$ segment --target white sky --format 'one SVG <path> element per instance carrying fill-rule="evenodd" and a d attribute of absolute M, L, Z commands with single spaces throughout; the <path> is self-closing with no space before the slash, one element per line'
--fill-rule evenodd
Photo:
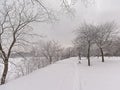
<path fill-rule="evenodd" d="M 80 23 L 84 21 L 94 23 L 100 23 L 108 21 L 113 21 L 113 20 L 117 22 L 119 22 L 120 16 L 120 0 L 96 0 L 96 4 L 86 8 L 80 1 L 81 0 L 78 0 L 78 1 L 75 6 L 76 12 L 75 11 L 76 17 L 72 18 L 67 15 L 64 14 L 60 16 L 60 21 L 55 23 L 56 24 L 40 24 L 34 25 L 34 28 L 37 33 L 42 34 L 47 36 L 46 40 L 47 39 L 52 40 L 56 40 L 58 41 L 65 46 L 71 46 L 72 44 L 72 42 L 71 42 L 74 38 L 75 36 L 73 32 L 80 24 Z M 50 0 L 49 4 L 48 2 L 49 7 L 50 7 L 54 8 L 55 11 L 56 8 L 53 7 L 57 7 L 59 11 L 59 4 L 56 4 L 55 1 L 60 1 L 58 0 Z"/>

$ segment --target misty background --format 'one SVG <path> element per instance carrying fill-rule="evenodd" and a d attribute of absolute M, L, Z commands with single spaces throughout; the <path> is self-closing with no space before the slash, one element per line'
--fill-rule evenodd
<path fill-rule="evenodd" d="M 89 66 L 91 66 L 92 61 L 92 57 L 98 58 L 94 60 L 100 60 L 105 63 L 107 57 L 120 57 L 120 47 L 119 26 L 119 22 L 120 12 L 119 14 L 120 7 L 119 5 L 120 1 L 116 0 L 59 0 L 2 0 L 0 6 L 0 70 L 1 84 L 4 84 L 9 81 L 29 74 L 37 70 L 64 59 L 68 59 L 72 57 L 77 57 L 76 59 L 78 64 L 81 64 L 83 57 L 85 62 L 86 60 Z"/>
<path fill-rule="evenodd" d="M 74 30 L 83 22 L 91 23 L 96 24 L 105 22 L 114 21 L 119 23 L 117 23 L 119 26 L 120 11 L 119 13 L 120 8 L 120 4 L 119 6 L 120 1 L 118 0 L 95 0 L 95 2 L 87 6 L 86 6 L 79 0 L 77 0 L 73 6 L 74 8 L 74 14 L 73 16 L 66 14 L 61 11 L 58 10 L 60 10 L 59 6 L 61 5 L 57 3 L 60 1 L 58 0 L 49 0 L 51 1 L 46 0 L 43 2 L 47 2 L 47 6 L 58 12 L 56 16 L 57 16 L 58 19 L 59 17 L 58 21 L 55 22 L 51 24 L 44 24 L 42 23 L 33 25 L 34 31 L 38 34 L 46 36 L 47 37 L 43 39 L 54 40 L 56 40 L 60 42 L 60 43 L 66 47 L 72 46 L 72 41 L 74 38 L 75 37 Z M 70 4 L 70 0 L 68 0 L 69 2 Z"/>

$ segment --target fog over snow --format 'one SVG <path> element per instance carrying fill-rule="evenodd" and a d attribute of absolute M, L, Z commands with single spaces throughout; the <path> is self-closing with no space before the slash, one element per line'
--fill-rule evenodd
<path fill-rule="evenodd" d="M 120 14 L 119 10 L 120 8 L 120 4 L 119 6 L 120 1 L 118 0 L 95 0 L 95 3 L 92 5 L 87 6 L 89 7 L 85 7 L 83 3 L 80 2 L 80 0 L 75 1 L 78 2 L 74 5 L 71 7 L 74 7 L 75 11 L 75 16 L 72 16 L 72 17 L 64 13 L 59 12 L 60 8 L 58 7 L 61 5 L 57 3 L 60 3 L 59 0 L 50 0 L 50 3 L 48 0 L 44 0 L 48 2 L 49 2 L 46 6 L 50 7 L 58 12 L 57 15 L 60 19 L 54 23 L 50 24 L 41 24 L 34 25 L 34 31 L 38 33 L 47 36 L 46 39 L 52 40 L 56 40 L 60 42 L 65 46 L 71 46 L 72 44 L 71 40 L 72 41 L 75 35 L 74 36 L 74 31 L 82 22 L 99 23 L 109 21 L 114 21 L 119 22 Z M 55 8 L 56 7 L 58 8 Z"/>
<path fill-rule="evenodd" d="M 26 0 L 9 0 L 8 2 L 5 0 L 1 0 L 0 7 L 0 69 L 0 90 L 62 90 L 120 90 L 120 60 L 120 33 L 119 35 L 120 11 L 119 0 L 88 0 L 87 3 L 82 0 L 63 0 L 63 2 L 68 1 L 68 3 L 63 3 L 62 7 L 62 0 L 39 0 L 40 7 L 38 6 L 38 2 L 36 3 Z M 51 17 L 51 20 L 47 19 Z M 79 32 L 76 34 L 76 30 Z M 38 36 L 41 35 L 42 37 Z"/>

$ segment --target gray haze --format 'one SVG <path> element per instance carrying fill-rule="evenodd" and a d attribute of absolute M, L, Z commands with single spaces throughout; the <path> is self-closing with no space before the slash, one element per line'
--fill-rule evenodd
<path fill-rule="evenodd" d="M 78 2 L 74 5 L 75 9 L 75 17 L 72 17 L 68 15 L 60 13 L 61 12 L 57 13 L 61 16 L 59 16 L 60 20 L 53 24 L 40 24 L 34 25 L 34 28 L 37 33 L 40 34 L 47 36 L 45 39 L 48 40 L 56 40 L 58 41 L 65 46 L 71 46 L 72 44 L 72 40 L 74 39 L 75 35 L 74 36 L 74 31 L 80 24 L 80 23 L 84 22 L 95 23 L 99 23 L 109 21 L 113 21 L 113 20 L 117 22 L 119 22 L 120 16 L 120 11 L 119 13 L 120 7 L 120 1 L 118 0 L 96 0 L 95 4 L 88 7 L 85 7 L 80 1 L 81 0 L 78 0 Z M 58 11 L 59 11 L 59 4 L 56 4 L 55 0 L 51 0 L 52 1 L 48 3 L 49 7 L 50 7 L 55 10 Z M 56 10 L 56 6 L 58 9 Z M 57 1 L 59 0 L 56 0 Z"/>

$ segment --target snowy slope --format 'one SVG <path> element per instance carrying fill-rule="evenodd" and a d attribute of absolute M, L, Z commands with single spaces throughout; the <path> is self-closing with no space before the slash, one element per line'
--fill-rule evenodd
<path fill-rule="evenodd" d="M 87 66 L 87 61 L 84 57 L 83 59 L 81 63 L 82 64 L 77 64 L 78 60 L 77 58 L 72 58 L 60 61 L 54 64 L 42 69 L 38 70 L 35 72 L 29 75 L 18 79 L 13 81 L 11 81 L 7 84 L 2 86 L 0 86 L 0 90 L 120 90 L 120 58 L 113 57 L 111 58 L 104 58 L 106 59 L 105 63 L 103 63 L 101 62 L 101 58 L 91 58 L 91 62 L 92 66 L 90 67 Z"/>
<path fill-rule="evenodd" d="M 9 83 L 1 87 L 0 86 L 0 90 L 73 90 L 74 86 L 73 87 L 74 83 L 73 80 L 74 82 L 75 70 L 74 72 L 75 67 L 72 61 L 72 60 L 67 59 L 69 60 L 67 60 L 58 62 L 45 68 L 39 70 L 27 76 L 20 78 L 16 80 L 12 81 Z"/>

